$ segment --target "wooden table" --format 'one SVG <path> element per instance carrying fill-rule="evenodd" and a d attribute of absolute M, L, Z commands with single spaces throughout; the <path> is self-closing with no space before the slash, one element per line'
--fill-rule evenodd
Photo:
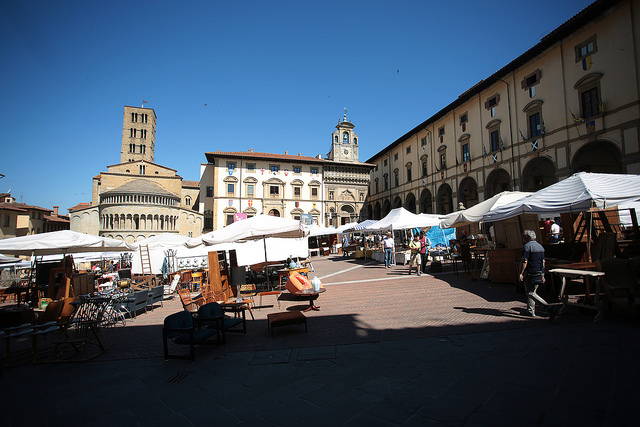
<path fill-rule="evenodd" d="M 604 272 L 589 270 L 584 270 L 565 268 L 554 268 L 548 272 L 561 277 L 561 285 L 557 297 L 567 305 L 572 305 L 597 310 L 597 314 L 594 320 L 599 320 L 602 315 L 602 308 L 600 302 L 601 286 L 599 278 L 605 276 Z M 576 279 L 581 278 L 584 285 L 584 294 L 579 294 L 576 301 L 570 301 L 570 297 L 574 297 L 577 295 L 568 295 L 565 293 L 566 289 L 566 283 L 567 279 Z M 595 278 L 596 282 L 596 287 L 594 295 L 590 285 L 590 280 Z"/>

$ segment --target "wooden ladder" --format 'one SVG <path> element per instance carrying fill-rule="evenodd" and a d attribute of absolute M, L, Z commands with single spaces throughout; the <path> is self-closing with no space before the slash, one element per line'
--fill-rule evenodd
<path fill-rule="evenodd" d="M 139 247 L 141 260 L 142 274 L 143 275 L 151 275 L 152 273 L 150 258 L 148 245 L 140 245 Z"/>

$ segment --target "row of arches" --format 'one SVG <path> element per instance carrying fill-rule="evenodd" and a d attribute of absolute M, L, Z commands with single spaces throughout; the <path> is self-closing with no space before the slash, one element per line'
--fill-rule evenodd
<path fill-rule="evenodd" d="M 178 229 L 178 216 L 169 215 L 133 214 L 104 214 L 100 216 L 101 228 L 103 231 L 110 230 L 143 230 L 166 231 L 174 231 Z"/>
<path fill-rule="evenodd" d="M 138 194 L 123 194 L 119 195 L 107 195 L 101 197 L 101 204 L 150 204 L 173 207 L 179 205 L 179 200 L 169 197 Z"/>
<path fill-rule="evenodd" d="M 398 195 L 388 199 L 370 204 L 366 207 L 367 218 L 380 219 L 387 215 L 394 208 L 403 207 L 412 213 L 426 213 L 447 214 L 459 209 L 471 207 L 504 191 L 513 191 L 516 187 L 514 180 L 506 169 L 498 168 L 489 173 L 484 184 L 481 189 L 475 178 L 465 177 L 460 181 L 456 190 L 454 202 L 454 192 L 449 183 L 442 183 L 437 190 L 434 198 L 429 188 L 422 189 L 417 199 L 413 192 L 407 194 L 404 200 Z M 596 141 L 585 145 L 577 150 L 572 160 L 571 173 L 584 172 L 611 173 L 624 173 L 619 148 L 613 144 L 605 141 Z M 530 160 L 522 170 L 519 191 L 534 192 L 558 182 L 556 166 L 552 158 L 540 156 Z M 484 197 L 480 200 L 479 192 L 483 192 Z"/>

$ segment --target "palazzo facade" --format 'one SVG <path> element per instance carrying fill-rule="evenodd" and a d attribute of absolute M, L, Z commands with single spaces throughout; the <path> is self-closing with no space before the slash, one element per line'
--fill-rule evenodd
<path fill-rule="evenodd" d="M 296 219 L 325 226 L 335 226 L 358 221 L 367 196 L 370 173 L 373 166 L 359 161 L 359 142 L 352 123 L 347 120 L 346 113 L 331 136 L 331 149 L 326 158 L 297 155 L 253 152 L 253 148 L 243 152 L 205 152 L 207 162 L 201 165 L 199 210 L 204 216 L 204 232 L 222 228 L 238 219 L 263 214 Z"/>

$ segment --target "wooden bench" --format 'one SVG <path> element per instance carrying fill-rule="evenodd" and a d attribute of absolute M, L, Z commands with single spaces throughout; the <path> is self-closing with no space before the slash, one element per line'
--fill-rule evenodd
<path fill-rule="evenodd" d="M 305 334 L 307 331 L 307 323 L 306 318 L 302 312 L 298 311 L 290 311 L 288 312 L 281 312 L 269 314 L 267 315 L 268 321 L 268 328 L 271 332 L 271 336 L 273 337 L 273 329 L 277 327 L 292 325 L 298 325 L 304 323 L 305 327 Z"/>

